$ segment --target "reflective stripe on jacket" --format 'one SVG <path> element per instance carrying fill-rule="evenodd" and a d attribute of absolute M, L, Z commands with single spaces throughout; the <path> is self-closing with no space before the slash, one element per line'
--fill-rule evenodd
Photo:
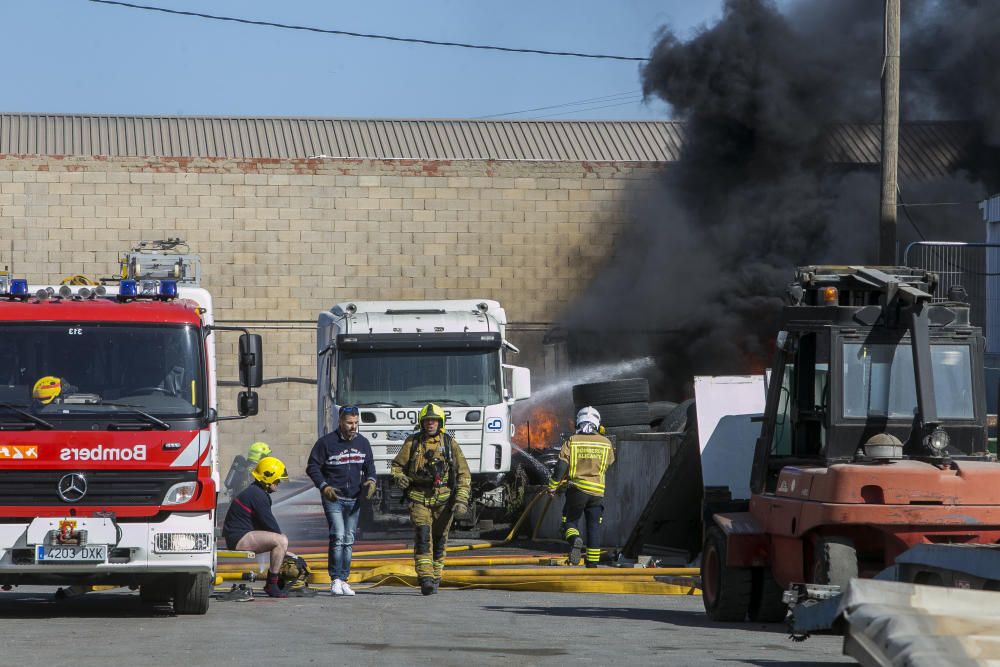
<path fill-rule="evenodd" d="M 567 479 L 569 484 L 590 495 L 603 496 L 605 492 L 605 475 L 607 470 L 614 461 L 614 451 L 610 440 L 598 434 L 575 434 L 565 441 L 560 450 L 559 459 L 568 464 Z M 550 481 L 550 487 L 555 488 L 561 480 L 554 478 Z"/>

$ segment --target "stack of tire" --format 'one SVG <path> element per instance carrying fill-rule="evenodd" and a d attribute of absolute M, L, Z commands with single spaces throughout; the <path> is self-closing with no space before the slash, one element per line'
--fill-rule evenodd
<path fill-rule="evenodd" d="M 649 431 L 651 418 L 649 399 L 650 395 L 648 381 L 643 378 L 629 378 L 619 380 L 575 385 L 572 389 L 574 405 L 577 411 L 586 406 L 591 406 L 599 412 L 607 435 L 615 436 L 617 440 L 622 440 L 635 433 Z"/>

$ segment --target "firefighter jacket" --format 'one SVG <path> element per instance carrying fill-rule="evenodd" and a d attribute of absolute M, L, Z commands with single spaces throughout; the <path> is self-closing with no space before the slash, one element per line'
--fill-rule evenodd
<path fill-rule="evenodd" d="M 421 433 L 408 436 L 391 465 L 391 474 L 395 480 L 404 475 L 411 480 L 405 494 L 409 501 L 435 507 L 452 499 L 456 502 L 468 504 L 470 495 L 471 477 L 470 469 L 459 444 L 447 433 L 441 432 L 436 436 L 427 438 Z"/>
<path fill-rule="evenodd" d="M 614 461 L 614 451 L 610 440 L 599 434 L 586 434 L 578 433 L 565 440 L 560 450 L 558 463 L 549 483 L 550 490 L 556 489 L 565 476 L 570 485 L 589 495 L 603 497 L 605 492 L 605 473 Z"/>

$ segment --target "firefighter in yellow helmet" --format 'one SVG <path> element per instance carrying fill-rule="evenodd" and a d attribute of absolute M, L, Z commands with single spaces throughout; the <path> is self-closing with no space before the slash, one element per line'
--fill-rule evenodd
<path fill-rule="evenodd" d="M 44 376 L 36 381 L 32 389 L 32 399 L 44 405 L 50 405 L 62 392 L 62 382 L 60 378 L 53 376 Z"/>
<path fill-rule="evenodd" d="M 233 499 L 225 518 L 222 531 L 229 549 L 261 553 L 270 552 L 270 558 L 267 582 L 264 590 L 269 596 L 283 598 L 288 596 L 279 585 L 280 568 L 287 552 L 288 544 L 287 536 L 283 534 L 272 512 L 270 494 L 274 493 L 279 483 L 288 478 L 284 463 L 277 458 L 268 456 L 261 459 L 251 473 L 255 481 Z"/>
<path fill-rule="evenodd" d="M 405 495 L 410 504 L 410 515 L 415 531 L 414 557 L 416 571 L 423 596 L 437 593 L 445 561 L 448 533 L 454 516 L 465 516 L 469 508 L 471 473 L 461 448 L 452 436 L 445 431 L 445 413 L 438 405 L 428 404 L 420 412 L 418 418 L 418 431 L 407 438 L 391 465 L 392 477 L 399 487 L 405 490 Z"/>

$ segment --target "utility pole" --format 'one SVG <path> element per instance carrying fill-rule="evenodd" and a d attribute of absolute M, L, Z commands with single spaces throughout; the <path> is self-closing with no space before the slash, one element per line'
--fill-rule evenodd
<path fill-rule="evenodd" d="M 879 238 L 879 263 L 883 265 L 896 265 L 898 162 L 900 60 L 900 0 L 885 0 L 884 45 L 882 80 L 881 188 Z"/>

